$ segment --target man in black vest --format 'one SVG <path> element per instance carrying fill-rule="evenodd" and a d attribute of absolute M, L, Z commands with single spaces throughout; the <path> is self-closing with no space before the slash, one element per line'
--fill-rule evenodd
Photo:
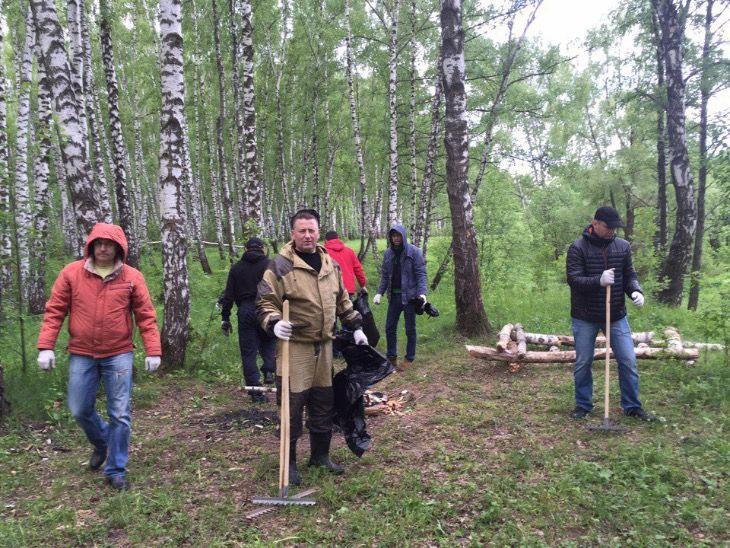
<path fill-rule="evenodd" d="M 628 242 L 615 236 L 616 227 L 624 226 L 617 211 L 608 205 L 598 208 L 591 223 L 570 247 L 567 254 L 567 280 L 571 290 L 571 305 L 572 329 L 575 339 L 576 359 L 574 373 L 576 406 L 570 416 L 575 419 L 583 419 L 593 408 L 593 392 L 592 369 L 596 337 L 599 330 L 606 332 L 606 287 L 611 285 L 611 347 L 618 366 L 622 408 L 625 415 L 647 421 L 657 420 L 654 416 L 645 412 L 639 399 L 639 376 L 631 332 L 626 316 L 624 295 L 629 296 L 637 307 L 644 306 L 644 295 L 633 266 L 630 246 Z"/>
<path fill-rule="evenodd" d="M 224 335 L 228 336 L 232 330 L 230 315 L 234 301 L 238 308 L 238 329 L 239 343 L 243 366 L 243 372 L 246 386 L 260 386 L 260 376 L 256 363 L 257 353 L 261 354 L 263 361 L 262 371 L 264 375 L 264 381 L 268 384 L 274 383 L 276 339 L 269 336 L 260 328 L 256 318 L 256 306 L 257 286 L 270 262 L 264 251 L 264 243 L 258 238 L 253 237 L 246 242 L 246 250 L 239 261 L 233 265 L 229 273 L 225 292 L 221 299 L 222 311 L 222 319 L 221 328 Z M 258 392 L 250 392 L 253 402 L 267 402 L 265 394 Z"/>

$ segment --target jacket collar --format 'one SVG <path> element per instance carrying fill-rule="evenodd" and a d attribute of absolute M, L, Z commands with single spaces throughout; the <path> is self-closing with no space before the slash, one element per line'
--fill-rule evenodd
<path fill-rule="evenodd" d="M 116 260 L 113 271 L 107 276 L 102 280 L 105 282 L 113 280 L 117 278 L 122 270 L 123 264 L 122 260 Z M 93 259 L 89 256 L 84 263 L 84 269 L 93 275 L 101 277 L 95 269 Z"/>
<path fill-rule="evenodd" d="M 290 241 L 282 248 L 280 254 L 285 258 L 291 261 L 294 268 L 298 268 L 307 270 L 316 273 L 315 270 L 300 258 L 295 251 L 294 242 Z M 315 251 L 321 255 L 322 265 L 319 275 L 321 277 L 329 273 L 333 268 L 332 261 L 330 256 L 322 245 L 318 244 Z"/>

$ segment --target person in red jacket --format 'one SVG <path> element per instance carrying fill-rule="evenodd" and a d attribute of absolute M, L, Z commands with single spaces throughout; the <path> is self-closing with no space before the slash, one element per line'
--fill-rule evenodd
<path fill-rule="evenodd" d="M 89 463 L 91 470 L 98 470 L 106 460 L 104 471 L 108 483 L 115 489 L 124 490 L 129 488 L 126 472 L 131 424 L 131 400 L 133 357 L 133 330 L 132 315 L 141 335 L 147 355 L 145 362 L 147 371 L 156 371 L 161 361 L 161 347 L 155 311 L 142 273 L 125 263 L 128 251 L 127 241 L 121 226 L 99 223 L 90 230 L 85 247 L 85 257 L 64 267 L 55 281 L 46 308 L 37 344 L 39 368 L 48 371 L 55 368 L 55 344 L 65 317 L 69 315 L 68 330 L 69 372 L 68 403 L 71 413 L 94 447 Z M 96 396 L 100 379 L 103 383 L 107 398 L 108 423 L 96 411 Z"/>
<path fill-rule="evenodd" d="M 328 231 L 325 235 L 325 240 L 324 247 L 341 268 L 344 285 L 352 300 L 356 291 L 355 280 L 356 278 L 361 288 L 367 293 L 366 284 L 366 277 L 361 264 L 354 251 L 348 247 L 339 239 L 337 231 Z"/>

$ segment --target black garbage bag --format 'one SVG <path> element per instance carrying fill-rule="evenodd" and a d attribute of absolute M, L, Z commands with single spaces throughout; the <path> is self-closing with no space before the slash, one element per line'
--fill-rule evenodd
<path fill-rule="evenodd" d="M 334 344 L 342 353 L 347 363 L 347 367 L 335 375 L 333 380 L 335 413 L 334 423 L 342 430 L 349 448 L 356 456 L 360 457 L 372 446 L 372 440 L 366 429 L 363 395 L 366 390 L 392 373 L 395 369 L 387 358 L 369 345 L 355 345 L 351 334 L 341 332 L 337 337 Z"/>
<path fill-rule="evenodd" d="M 353 306 L 355 310 L 361 314 L 363 322 L 362 325 L 362 329 L 368 339 L 369 344 L 374 347 L 376 347 L 380 338 L 380 334 L 375 322 L 372 312 L 369 306 L 367 292 L 360 291 L 353 301 Z"/>

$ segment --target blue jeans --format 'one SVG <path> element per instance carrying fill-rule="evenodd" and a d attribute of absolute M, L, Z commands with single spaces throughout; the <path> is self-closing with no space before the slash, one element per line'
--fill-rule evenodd
<path fill-rule="evenodd" d="M 100 359 L 74 354 L 70 354 L 69 367 L 68 405 L 72 415 L 84 432 L 91 443 L 98 449 L 108 451 L 104 473 L 107 477 L 125 476 L 126 472 L 131 426 L 131 404 L 133 353 L 130 352 Z M 107 411 L 109 422 L 105 422 L 96 410 L 96 397 L 100 379 L 102 380 L 107 397 Z"/>
<path fill-rule="evenodd" d="M 621 395 L 621 406 L 624 411 L 642 406 L 639 397 L 639 378 L 636 358 L 629 324 L 626 317 L 611 323 L 611 345 L 614 359 L 618 362 L 619 383 Z M 588 410 L 593 409 L 593 390 L 592 367 L 596 335 L 603 327 L 603 322 L 590 322 L 572 318 L 572 329 L 575 340 L 576 358 L 574 373 L 576 406 Z"/>
<path fill-rule="evenodd" d="M 407 340 L 405 360 L 414 361 L 415 357 L 417 339 L 415 306 L 411 303 L 404 305 L 402 302 L 401 295 L 397 294 L 390 297 L 387 313 L 386 325 L 387 357 L 392 359 L 398 355 L 397 346 L 397 328 L 401 313 L 403 311 L 405 318 L 405 327 Z"/>

